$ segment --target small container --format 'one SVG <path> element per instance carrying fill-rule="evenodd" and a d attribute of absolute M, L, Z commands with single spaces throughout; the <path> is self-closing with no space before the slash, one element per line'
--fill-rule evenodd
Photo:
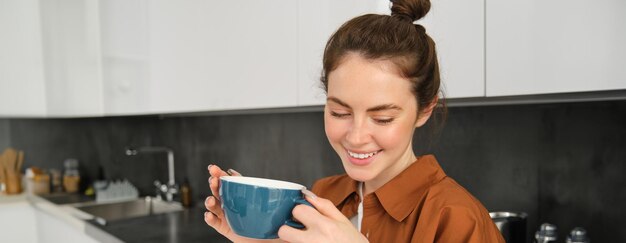
<path fill-rule="evenodd" d="M 558 238 L 558 233 L 557 228 L 555 225 L 548 223 L 542 223 L 544 224 L 540 225 L 540 229 L 536 232 L 535 237 L 536 242 L 539 243 L 543 243 L 556 242 Z"/>
<path fill-rule="evenodd" d="M 50 192 L 50 179 L 49 175 L 45 174 L 40 174 L 42 175 L 35 175 L 31 177 L 26 178 L 26 189 L 27 193 L 32 194 L 42 195 L 43 194 L 49 194 Z"/>
<path fill-rule="evenodd" d="M 189 183 L 189 182 L 185 177 L 185 179 L 181 187 L 181 202 L 184 207 L 188 208 L 192 206 L 191 199 L 191 189 Z"/>
<path fill-rule="evenodd" d="M 74 159 L 66 159 L 64 162 L 65 172 L 64 170 L 63 181 L 63 187 L 67 193 L 73 193 L 78 192 L 79 188 L 80 178 L 80 176 L 78 168 L 78 160 Z"/>
<path fill-rule="evenodd" d="M 62 178 L 61 173 L 59 170 L 55 169 L 51 169 L 50 171 L 51 179 L 51 191 L 55 193 L 61 192 L 63 191 Z"/>
<path fill-rule="evenodd" d="M 522 212 L 490 212 L 489 214 L 493 221 L 496 225 L 503 237 L 507 243 L 526 243 L 526 228 L 527 214 Z"/>
<path fill-rule="evenodd" d="M 585 229 L 581 227 L 577 227 L 573 229 L 567 237 L 566 242 L 567 243 L 590 243 L 590 241 L 588 237 L 587 238 L 587 233 Z"/>

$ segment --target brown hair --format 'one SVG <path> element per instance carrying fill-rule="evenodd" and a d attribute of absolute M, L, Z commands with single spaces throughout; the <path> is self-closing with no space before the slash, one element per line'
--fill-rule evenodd
<path fill-rule="evenodd" d="M 440 76 L 435 45 L 434 41 L 427 35 L 424 27 L 413 22 L 423 17 L 430 9 L 430 0 L 392 0 L 391 15 L 368 14 L 356 17 L 343 24 L 330 38 L 326 45 L 323 60 L 323 69 L 321 80 L 324 90 L 328 91 L 328 75 L 339 66 L 346 54 L 357 53 L 368 59 L 382 59 L 392 61 L 404 77 L 412 83 L 412 92 L 416 96 L 418 108 L 418 117 L 423 111 L 423 107 L 429 107 L 438 95 L 440 86 Z M 441 99 L 442 109 L 445 117 L 445 104 Z"/>

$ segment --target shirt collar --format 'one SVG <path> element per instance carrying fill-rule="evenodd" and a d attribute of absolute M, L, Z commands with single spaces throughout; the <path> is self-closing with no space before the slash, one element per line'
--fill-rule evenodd
<path fill-rule="evenodd" d="M 390 181 L 374 192 L 388 214 L 390 214 L 396 221 L 401 221 L 409 215 L 415 208 L 419 201 L 421 201 L 431 186 L 445 178 L 446 175 L 438 163 L 433 155 L 426 155 L 420 157 L 412 164 Z"/>
<path fill-rule="evenodd" d="M 374 193 L 386 212 L 399 222 L 403 220 L 413 211 L 418 203 L 425 195 L 429 187 L 447 176 L 443 171 L 433 155 L 425 155 L 417 158 L 417 160 L 399 174 L 376 191 Z M 338 186 L 335 189 L 337 193 L 330 194 L 328 198 L 335 206 L 339 206 L 343 202 L 350 196 L 354 194 L 358 195 L 358 182 L 347 176 L 343 176 L 334 184 Z"/>
<path fill-rule="evenodd" d="M 336 192 L 328 195 L 327 199 L 331 201 L 335 206 L 339 206 L 343 202 L 350 196 L 355 193 L 358 195 L 358 184 L 359 182 L 352 179 L 348 176 L 345 175 L 337 179 L 339 180 L 333 184 L 337 186 L 331 189 Z"/>

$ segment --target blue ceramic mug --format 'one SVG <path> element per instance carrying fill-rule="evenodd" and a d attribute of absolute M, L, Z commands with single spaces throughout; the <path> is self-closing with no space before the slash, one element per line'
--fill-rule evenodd
<path fill-rule="evenodd" d="M 219 193 L 221 200 L 221 206 L 224 211 L 228 224 L 235 233 L 241 236 L 258 239 L 273 239 L 278 238 L 277 234 L 280 227 L 285 224 L 297 228 L 305 228 L 299 223 L 293 221 L 291 212 L 296 205 L 301 204 L 311 205 L 303 196 L 301 189 L 305 188 L 304 186 L 294 183 L 283 181 L 259 178 L 239 176 L 222 176 L 220 179 L 220 186 Z"/>

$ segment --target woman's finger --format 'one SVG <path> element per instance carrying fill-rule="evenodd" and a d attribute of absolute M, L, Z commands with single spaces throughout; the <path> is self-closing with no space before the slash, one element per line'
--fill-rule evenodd
<path fill-rule="evenodd" d="M 302 230 L 296 229 L 286 225 L 284 225 L 279 228 L 278 235 L 281 240 L 292 243 L 305 242 L 314 242 L 309 240 L 308 239 L 307 235 L 308 236 L 307 232 Z"/>
<path fill-rule="evenodd" d="M 314 208 L 307 205 L 297 205 L 292 211 L 293 218 L 303 224 L 306 228 L 315 227 L 325 224 L 328 220 Z"/>
<path fill-rule="evenodd" d="M 345 221 L 349 221 L 335 206 L 330 200 L 318 197 L 312 192 L 306 189 L 302 189 L 302 193 L 306 196 L 307 201 L 311 203 L 319 213 L 325 216 L 335 220 Z"/>
<path fill-rule="evenodd" d="M 229 174 L 222 170 L 219 166 L 212 164 L 208 166 L 208 169 L 210 176 L 215 177 L 225 176 L 229 175 Z"/>
<path fill-rule="evenodd" d="M 209 183 L 210 188 L 212 195 L 217 196 L 215 197 L 219 199 L 219 177 L 229 175 L 218 166 L 212 164 L 208 166 L 208 169 L 210 176 L 208 181 Z"/>
<path fill-rule="evenodd" d="M 222 216 L 224 215 L 223 210 L 220 206 L 220 202 L 214 197 L 212 196 L 210 196 L 206 198 L 205 202 L 205 206 L 207 210 L 208 210 L 220 219 L 224 217 Z"/>
<path fill-rule="evenodd" d="M 230 175 L 235 176 L 242 176 L 242 174 L 238 172 L 233 169 L 228 169 L 227 171 Z"/>
<path fill-rule="evenodd" d="M 207 224 L 213 228 L 217 230 L 218 230 L 222 222 L 220 221 L 222 220 L 212 213 L 207 211 L 207 212 L 204 213 L 204 219 Z"/>
<path fill-rule="evenodd" d="M 215 177 L 210 177 L 209 180 L 209 184 L 212 195 L 220 199 L 219 194 L 219 179 Z"/>

